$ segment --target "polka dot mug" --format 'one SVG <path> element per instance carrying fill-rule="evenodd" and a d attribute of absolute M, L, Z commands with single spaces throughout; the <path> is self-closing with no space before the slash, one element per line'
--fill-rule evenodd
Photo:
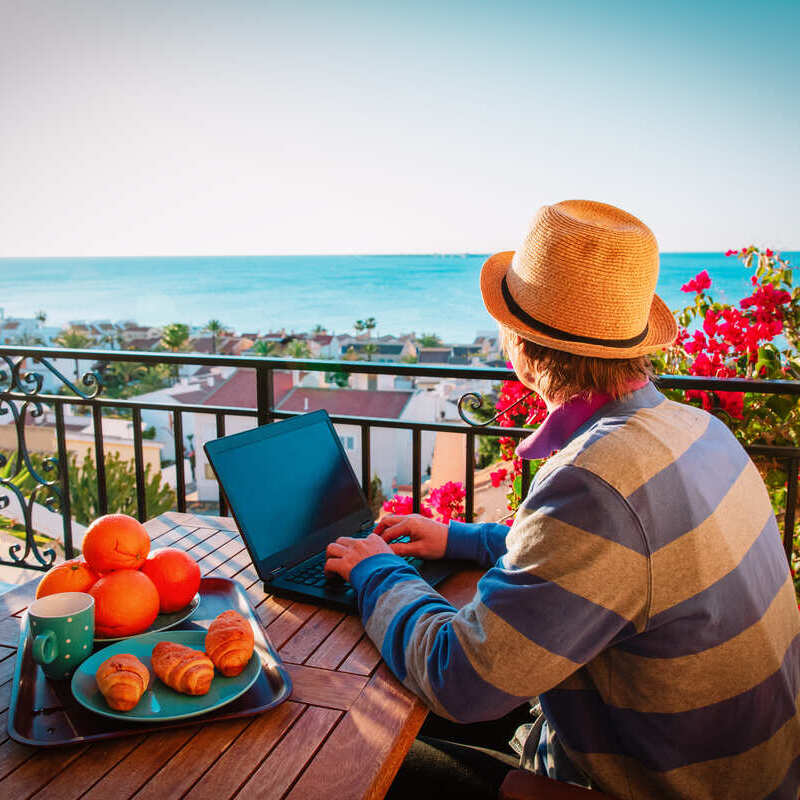
<path fill-rule="evenodd" d="M 28 609 L 30 632 L 29 640 L 33 659 L 40 664 L 47 678 L 60 679 L 69 677 L 76 667 L 92 653 L 94 634 L 94 598 L 89 594 L 78 592 L 64 592 L 46 596 L 35 601 Z"/>

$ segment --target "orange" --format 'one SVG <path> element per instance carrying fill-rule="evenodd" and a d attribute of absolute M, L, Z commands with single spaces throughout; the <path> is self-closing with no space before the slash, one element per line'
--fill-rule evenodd
<path fill-rule="evenodd" d="M 82 545 L 84 558 L 95 571 L 103 573 L 119 569 L 138 569 L 146 559 L 150 548 L 150 538 L 144 526 L 132 517 L 122 514 L 109 514 L 94 521 L 87 530 Z"/>
<path fill-rule="evenodd" d="M 151 580 L 139 570 L 129 569 L 120 569 L 109 573 L 100 578 L 88 592 L 95 598 L 95 627 L 96 635 L 101 638 L 108 638 L 138 634 L 145 630 L 152 624 L 159 612 L 159 597 L 157 589 Z"/>
<path fill-rule="evenodd" d="M 49 570 L 39 582 L 36 592 L 36 599 L 53 594 L 64 592 L 88 592 L 91 587 L 100 577 L 82 558 L 77 558 L 67 561 Z"/>
<path fill-rule="evenodd" d="M 141 567 L 141 571 L 153 580 L 160 597 L 160 612 L 170 613 L 185 607 L 191 600 L 199 588 L 201 577 L 200 568 L 191 556 L 184 551 L 176 548 L 163 548 L 153 552 Z"/>

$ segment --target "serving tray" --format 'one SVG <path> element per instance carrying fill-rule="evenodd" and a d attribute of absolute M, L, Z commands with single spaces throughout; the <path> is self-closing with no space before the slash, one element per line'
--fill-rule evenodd
<path fill-rule="evenodd" d="M 224 578 L 203 578 L 200 587 L 200 604 L 190 619 L 176 626 L 175 630 L 207 630 L 211 622 L 224 610 L 235 609 L 249 620 L 254 633 L 256 652 L 262 663 L 261 673 L 253 686 L 233 702 L 199 717 L 157 723 L 129 722 L 100 716 L 84 708 L 72 696 L 69 680 L 49 680 L 32 658 L 27 613 L 23 620 L 13 682 L 8 721 L 9 735 L 19 743 L 43 747 L 98 741 L 203 722 L 256 715 L 276 706 L 288 698 L 292 690 L 291 680 L 279 657 L 266 636 L 244 591 L 235 581 Z M 106 645 L 96 642 L 94 652 L 99 652 Z"/>

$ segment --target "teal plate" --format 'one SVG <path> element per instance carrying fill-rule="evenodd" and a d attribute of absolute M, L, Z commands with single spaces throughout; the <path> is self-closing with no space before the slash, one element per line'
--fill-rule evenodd
<path fill-rule="evenodd" d="M 151 625 L 139 635 L 167 630 L 189 619 L 193 614 L 197 608 L 200 602 L 200 595 L 196 593 L 187 606 L 174 612 L 159 614 Z M 104 638 L 95 637 L 95 642 L 102 643 L 107 643 L 128 640 L 132 636 L 122 636 L 124 637 Z"/>
<path fill-rule="evenodd" d="M 184 695 L 173 690 L 160 681 L 153 672 L 151 662 L 152 649 L 160 641 L 172 641 L 203 652 L 206 630 L 181 630 L 158 633 L 146 633 L 108 646 L 93 654 L 79 665 L 72 678 L 71 687 L 74 698 L 87 709 L 104 716 L 127 721 L 158 722 L 181 719 L 206 713 L 233 701 L 249 689 L 259 677 L 262 666 L 259 656 L 255 651 L 248 664 L 240 675 L 226 678 L 216 671 L 209 693 L 201 696 Z M 114 654 L 127 653 L 136 656 L 151 671 L 150 685 L 134 708 L 126 712 L 115 711 L 109 707 L 96 685 L 95 673 L 102 662 Z"/>

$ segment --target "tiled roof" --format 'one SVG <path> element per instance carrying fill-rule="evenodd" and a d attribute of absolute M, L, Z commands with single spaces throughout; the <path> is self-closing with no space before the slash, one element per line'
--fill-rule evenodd
<path fill-rule="evenodd" d="M 371 342 L 375 348 L 374 352 L 381 354 L 399 354 L 403 351 L 404 344 L 391 344 L 377 343 Z M 352 347 L 355 352 L 365 352 L 367 347 L 371 343 L 356 342 L 342 347 L 342 353 L 345 353 Z"/>
<path fill-rule="evenodd" d="M 19 322 L 15 321 L 6 321 L 2 326 L 3 328 L 7 330 L 11 330 L 15 329 L 19 326 Z"/>
<path fill-rule="evenodd" d="M 257 408 L 256 375 L 255 371 L 250 369 L 237 369 L 225 382 L 211 391 L 204 399 L 199 401 L 203 405 L 230 406 L 244 408 Z M 274 395 L 276 404 L 280 402 L 292 388 L 292 374 L 288 372 L 275 370 L 273 374 Z"/>
<path fill-rule="evenodd" d="M 313 341 L 321 345 L 325 345 L 329 344 L 332 340 L 334 336 L 330 335 L 318 334 L 313 337 Z"/>
<path fill-rule="evenodd" d="M 397 419 L 414 393 L 410 391 L 379 391 L 344 389 L 332 389 L 296 387 L 278 405 L 279 410 L 307 412 L 324 409 L 332 415 L 359 416 Z"/>
<path fill-rule="evenodd" d="M 152 350 L 155 345 L 160 341 L 160 337 L 146 337 L 142 338 L 137 338 L 129 339 L 126 343 L 127 349 L 138 350 Z"/>
<path fill-rule="evenodd" d="M 447 363 L 451 353 L 451 348 L 418 348 L 417 355 L 418 359 L 418 363 L 438 363 L 442 364 Z"/>

